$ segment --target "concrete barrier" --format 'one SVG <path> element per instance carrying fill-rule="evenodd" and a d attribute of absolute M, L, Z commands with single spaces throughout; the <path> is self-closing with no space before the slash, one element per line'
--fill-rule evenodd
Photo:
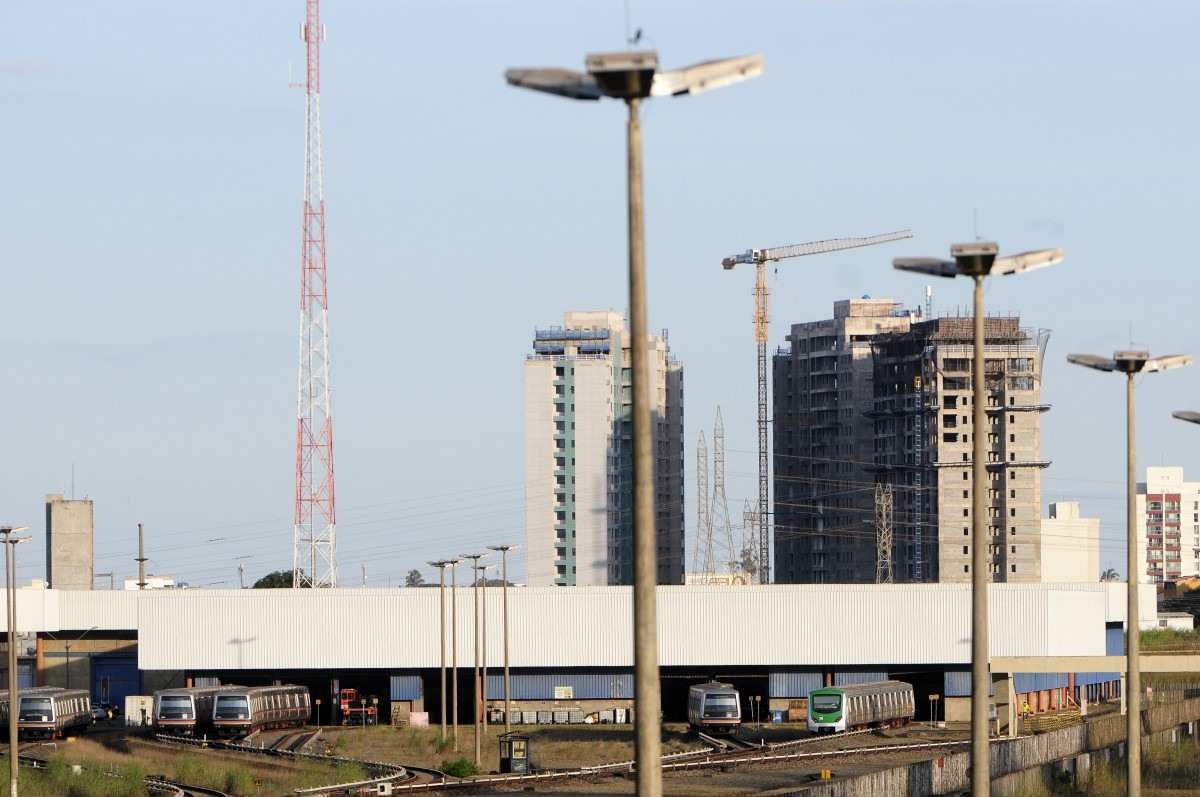
<path fill-rule="evenodd" d="M 1084 778 L 1094 762 L 1124 755 L 1125 717 L 1116 713 L 1079 725 L 1029 737 L 993 742 L 991 752 L 992 795 L 1008 797 L 1036 784 L 1049 785 L 1062 771 L 1072 778 Z M 950 754 L 935 759 L 828 783 L 804 785 L 792 792 L 780 793 L 777 797 L 878 797 L 884 795 L 907 797 L 954 794 L 969 790 L 970 755 L 963 752 Z M 1157 705 L 1142 711 L 1143 745 L 1158 738 L 1173 740 L 1177 729 L 1200 720 L 1200 698 Z"/>

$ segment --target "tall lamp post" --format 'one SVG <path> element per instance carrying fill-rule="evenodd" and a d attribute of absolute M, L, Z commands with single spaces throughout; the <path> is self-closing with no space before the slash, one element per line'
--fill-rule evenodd
<path fill-rule="evenodd" d="M 439 570 L 439 648 L 440 662 L 441 740 L 444 744 L 446 737 L 447 722 L 446 717 L 447 702 L 446 689 L 446 638 L 445 627 L 446 623 L 445 608 L 445 569 L 449 564 L 449 560 L 438 560 L 427 563 Z"/>
<path fill-rule="evenodd" d="M 495 565 L 485 564 L 479 567 L 482 583 L 482 633 L 481 656 L 481 677 L 482 725 L 485 735 L 489 724 L 487 701 L 488 657 L 487 632 L 488 622 L 487 602 L 488 586 L 488 572 Z"/>
<path fill-rule="evenodd" d="M 29 537 L 13 537 L 15 533 L 26 530 L 26 527 L 0 526 L 0 534 L 5 545 L 6 561 L 7 615 L 7 653 L 9 704 L 9 743 L 10 797 L 18 797 L 18 729 L 19 701 L 17 679 L 16 633 L 16 620 L 15 545 L 28 541 Z"/>
<path fill-rule="evenodd" d="M 587 55 L 586 73 L 560 68 L 509 69 L 505 75 L 509 85 L 581 100 L 597 100 L 605 96 L 624 101 L 628 109 L 627 158 L 628 266 L 630 333 L 632 343 L 633 535 L 634 587 L 633 602 L 635 645 L 637 794 L 641 797 L 657 797 L 662 792 L 661 767 L 660 685 L 658 672 L 655 593 L 657 575 L 653 461 L 651 430 L 644 237 L 641 128 L 638 115 L 641 102 L 650 97 L 698 93 L 758 76 L 764 70 L 761 54 L 711 61 L 671 71 L 658 72 L 658 56 L 653 50 Z"/>
<path fill-rule="evenodd" d="M 447 562 L 451 570 L 451 695 L 452 701 L 451 716 L 453 743 L 453 749 L 456 754 L 459 750 L 458 739 L 458 705 L 457 648 L 458 627 L 456 569 L 460 559 L 448 559 Z"/>
<path fill-rule="evenodd" d="M 503 610 L 502 614 L 503 638 L 503 690 L 505 729 L 506 734 L 511 731 L 510 710 L 509 639 L 509 620 L 507 596 L 508 579 L 507 574 L 507 553 L 518 546 L 504 543 L 504 545 L 488 546 L 490 550 L 502 553 L 501 575 L 502 583 L 502 598 Z"/>
<path fill-rule="evenodd" d="M 1072 354 L 1067 357 L 1069 362 L 1096 370 L 1123 373 L 1126 377 L 1127 436 L 1126 449 L 1127 593 L 1127 657 L 1126 694 L 1127 728 L 1127 796 L 1140 797 L 1141 736 L 1140 685 L 1140 637 L 1138 595 L 1139 573 L 1136 522 L 1136 447 L 1135 424 L 1135 376 L 1140 373 L 1150 373 L 1188 365 L 1193 361 L 1191 355 L 1168 355 L 1151 359 L 1147 351 L 1118 351 L 1110 358 L 1085 354 Z"/>
<path fill-rule="evenodd" d="M 475 758 L 474 762 L 477 768 L 481 765 L 480 690 L 480 637 L 479 572 L 481 568 L 478 561 L 487 554 L 461 554 L 462 559 L 468 559 L 472 561 L 471 567 L 473 572 L 474 634 L 472 642 L 472 647 L 474 655 L 473 702 L 472 708 L 473 718 Z"/>
<path fill-rule="evenodd" d="M 949 278 L 964 276 L 972 278 L 974 285 L 974 353 L 972 373 L 973 424 L 972 439 L 972 562 L 971 566 L 972 630 L 971 797 L 988 797 L 990 785 L 990 763 L 988 733 L 990 679 L 988 662 L 987 613 L 988 558 L 991 543 L 988 536 L 987 503 L 986 443 L 987 439 L 985 365 L 985 325 L 983 283 L 986 276 L 1017 274 L 1053 265 L 1064 259 L 1063 249 L 1047 249 L 998 258 L 997 243 L 980 241 L 951 246 L 951 260 L 936 258 L 897 258 L 892 262 L 896 269 Z"/>

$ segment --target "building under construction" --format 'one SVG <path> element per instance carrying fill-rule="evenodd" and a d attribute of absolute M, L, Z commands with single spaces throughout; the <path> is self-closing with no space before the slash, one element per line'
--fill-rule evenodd
<path fill-rule="evenodd" d="M 971 371 L 973 320 L 969 317 L 924 319 L 888 300 L 854 300 L 836 303 L 834 320 L 794 325 L 789 347 L 775 356 L 776 580 L 790 582 L 969 581 L 971 556 Z M 992 542 L 989 559 L 994 581 L 1039 581 L 1042 542 L 1040 530 L 1041 470 L 1049 464 L 1040 458 L 1040 415 L 1049 408 L 1040 402 L 1042 356 L 1048 335 L 1021 327 L 1018 318 L 986 318 L 985 372 L 988 407 L 988 511 Z M 888 511 L 876 511 L 885 493 L 875 489 L 877 484 L 891 485 Z"/>

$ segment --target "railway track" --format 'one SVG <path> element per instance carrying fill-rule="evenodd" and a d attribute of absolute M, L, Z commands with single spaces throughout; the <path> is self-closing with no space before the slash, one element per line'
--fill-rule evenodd
<path fill-rule="evenodd" d="M 176 797 L 231 797 L 226 793 L 218 790 L 205 787 L 192 786 L 171 781 L 164 778 L 153 776 L 147 776 L 144 781 L 148 789 L 156 793 Z"/>

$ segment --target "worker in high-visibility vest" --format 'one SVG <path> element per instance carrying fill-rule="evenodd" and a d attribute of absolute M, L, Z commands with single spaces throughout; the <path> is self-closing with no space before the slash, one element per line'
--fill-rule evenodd
<path fill-rule="evenodd" d="M 1024 700 L 1022 706 L 1022 718 L 1028 718 L 1032 715 L 1032 711 L 1030 706 L 1027 700 Z"/>

